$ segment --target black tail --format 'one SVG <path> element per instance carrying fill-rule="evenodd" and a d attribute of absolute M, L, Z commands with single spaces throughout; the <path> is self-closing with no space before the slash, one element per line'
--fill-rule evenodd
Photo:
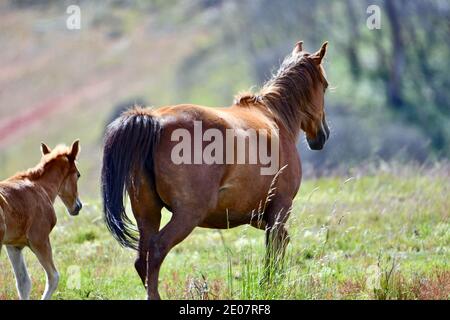
<path fill-rule="evenodd" d="M 108 228 L 112 234 L 118 241 L 123 246 L 137 249 L 138 238 L 138 234 L 135 226 L 126 214 L 123 200 L 127 187 L 131 185 L 133 178 L 132 174 L 138 170 L 143 170 L 149 178 L 153 181 L 154 177 L 153 160 L 154 149 L 159 139 L 160 131 L 160 125 L 157 119 L 152 116 L 148 110 L 142 109 L 132 109 L 122 115 L 109 125 L 106 131 L 104 143 L 103 162 L 101 180 L 105 219 Z"/>

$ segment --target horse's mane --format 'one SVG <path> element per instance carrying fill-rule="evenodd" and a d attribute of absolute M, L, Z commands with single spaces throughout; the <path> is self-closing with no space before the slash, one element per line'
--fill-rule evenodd
<path fill-rule="evenodd" d="M 290 132 L 292 136 L 296 137 L 300 129 L 301 121 L 315 121 L 317 116 L 314 110 L 312 100 L 311 91 L 317 84 L 322 82 L 326 83 L 322 68 L 318 68 L 310 58 L 308 53 L 302 52 L 298 53 L 293 53 L 285 58 L 277 72 L 263 86 L 257 94 L 245 93 L 236 97 L 235 104 L 242 106 L 258 105 L 266 107 L 286 129 Z"/>
<path fill-rule="evenodd" d="M 43 156 L 38 164 L 34 167 L 21 172 L 16 173 L 11 179 L 23 179 L 27 178 L 31 180 L 35 180 L 40 178 L 44 173 L 47 167 L 56 160 L 66 157 L 68 159 L 71 152 L 71 148 L 64 145 L 59 145 L 54 148 L 51 152 Z"/>

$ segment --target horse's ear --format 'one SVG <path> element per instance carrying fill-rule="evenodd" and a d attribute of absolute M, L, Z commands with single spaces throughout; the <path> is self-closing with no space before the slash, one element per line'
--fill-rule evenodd
<path fill-rule="evenodd" d="M 71 159 L 75 160 L 80 150 L 79 143 L 79 139 L 78 139 L 74 141 L 71 147 L 70 156 Z"/>
<path fill-rule="evenodd" d="M 320 64 L 321 63 L 323 58 L 325 55 L 327 49 L 328 41 L 324 42 L 319 50 L 315 53 L 310 56 L 312 60 L 318 64 Z"/>
<path fill-rule="evenodd" d="M 41 151 L 42 155 L 46 155 L 50 153 L 51 151 L 51 150 L 45 143 L 41 142 Z"/>
<path fill-rule="evenodd" d="M 295 45 L 292 53 L 295 54 L 303 51 L 303 41 L 300 41 L 295 44 L 297 45 Z"/>

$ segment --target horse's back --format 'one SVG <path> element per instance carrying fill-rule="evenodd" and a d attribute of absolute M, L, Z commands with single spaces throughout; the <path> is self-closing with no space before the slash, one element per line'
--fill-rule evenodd
<path fill-rule="evenodd" d="M 152 110 L 152 114 L 156 116 L 163 127 L 168 128 L 172 126 L 177 127 L 182 127 L 192 125 L 194 121 L 201 121 L 204 129 L 212 128 L 225 129 L 274 129 L 274 123 L 262 112 L 257 108 L 248 108 L 235 106 L 229 107 L 218 107 L 214 108 L 199 105 L 187 104 L 179 104 L 181 105 L 167 106 Z"/>

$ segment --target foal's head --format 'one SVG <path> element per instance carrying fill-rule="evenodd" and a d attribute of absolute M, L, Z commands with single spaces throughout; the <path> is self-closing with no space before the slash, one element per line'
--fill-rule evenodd
<path fill-rule="evenodd" d="M 52 159 L 48 163 L 52 162 L 51 165 L 58 166 L 62 175 L 64 177 L 58 191 L 58 195 L 66 207 L 70 215 L 78 215 L 82 207 L 82 203 L 79 198 L 78 193 L 78 188 L 77 183 L 80 177 L 80 174 L 76 165 L 76 158 L 79 152 L 79 140 L 76 140 L 71 147 L 60 146 L 52 150 L 44 143 L 41 144 L 41 150 L 44 158 Z"/>

